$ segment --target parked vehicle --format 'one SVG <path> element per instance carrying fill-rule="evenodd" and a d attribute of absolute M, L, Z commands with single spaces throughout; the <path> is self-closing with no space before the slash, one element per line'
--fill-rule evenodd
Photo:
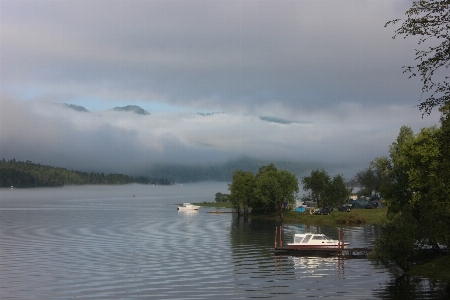
<path fill-rule="evenodd" d="M 365 208 L 368 209 L 378 208 L 378 202 L 374 201 L 373 202 L 369 202 L 366 206 Z"/>
<path fill-rule="evenodd" d="M 317 210 L 313 213 L 320 215 L 328 215 L 330 214 L 332 210 L 329 208 L 323 208 L 319 210 Z"/>
<path fill-rule="evenodd" d="M 338 207 L 338 210 L 342 212 L 349 212 L 351 211 L 351 207 L 346 205 L 341 205 L 343 206 Z"/>

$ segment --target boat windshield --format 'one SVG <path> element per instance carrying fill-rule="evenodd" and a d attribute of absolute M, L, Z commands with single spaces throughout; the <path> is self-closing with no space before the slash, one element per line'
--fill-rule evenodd
<path fill-rule="evenodd" d="M 295 236 L 294 239 L 294 243 L 300 243 L 302 241 L 303 237 L 304 236 Z"/>
<path fill-rule="evenodd" d="M 323 235 L 315 235 L 314 237 L 313 235 L 313 240 L 329 240 L 329 238 L 327 236 Z"/>
<path fill-rule="evenodd" d="M 302 242 L 302 243 L 306 243 L 310 240 L 312 235 L 306 235 L 306 236 Z"/>

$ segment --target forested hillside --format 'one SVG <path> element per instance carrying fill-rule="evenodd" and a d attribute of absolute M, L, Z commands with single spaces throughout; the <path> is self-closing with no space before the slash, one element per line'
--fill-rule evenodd
<path fill-rule="evenodd" d="M 129 176 L 121 174 L 111 174 L 105 175 L 102 173 L 92 173 L 78 171 L 68 170 L 64 168 L 59 168 L 33 163 L 30 161 L 21 162 L 14 159 L 8 161 L 4 159 L 0 161 L 0 187 L 51 187 L 67 185 L 98 184 L 124 184 L 133 182 L 133 178 Z"/>
<path fill-rule="evenodd" d="M 68 185 L 99 184 L 125 184 L 134 182 L 145 184 L 170 185 L 176 182 L 180 183 L 195 182 L 210 180 L 231 182 L 233 170 L 239 169 L 246 171 L 255 172 L 267 162 L 246 158 L 243 158 L 223 163 L 196 165 L 156 165 L 148 167 L 148 169 L 138 171 L 132 176 L 121 174 L 109 174 L 69 170 L 65 168 L 54 167 L 28 161 L 5 160 L 5 159 L 0 160 L 0 187 L 50 187 Z M 305 164 L 288 162 L 276 162 L 277 168 L 289 171 L 296 175 L 302 174 L 311 167 Z M 145 176 L 138 175 L 143 173 Z"/>

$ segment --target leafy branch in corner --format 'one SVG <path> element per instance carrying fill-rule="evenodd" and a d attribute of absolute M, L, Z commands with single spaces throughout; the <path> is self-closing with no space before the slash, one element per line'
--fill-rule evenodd
<path fill-rule="evenodd" d="M 418 106 L 420 110 L 425 114 L 430 114 L 434 107 L 440 107 L 450 100 L 450 89 L 449 76 L 444 75 L 450 64 L 450 38 L 449 34 L 450 24 L 450 1 L 438 0 L 439 1 L 427 0 L 420 0 L 418 1 L 413 1 L 411 8 L 407 10 L 405 14 L 407 18 L 403 22 L 400 28 L 395 31 L 394 39 L 398 36 L 404 36 L 405 39 L 410 36 L 419 36 L 418 45 L 432 44 L 423 50 L 416 49 L 415 59 L 419 63 L 415 66 L 404 66 L 404 73 L 410 73 L 409 79 L 418 75 L 423 84 L 421 98 L 421 102 Z M 386 22 L 385 26 L 396 24 L 402 21 L 400 18 Z M 441 69 L 444 74 L 442 76 Z"/>

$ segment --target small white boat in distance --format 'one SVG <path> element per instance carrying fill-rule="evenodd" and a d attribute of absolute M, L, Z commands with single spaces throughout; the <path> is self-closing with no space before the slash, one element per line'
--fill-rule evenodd
<path fill-rule="evenodd" d="M 190 210 L 198 210 L 200 206 L 197 206 L 190 203 L 183 203 L 183 205 L 182 206 L 178 206 L 177 210 L 181 211 Z"/>
<path fill-rule="evenodd" d="M 334 240 L 329 238 L 325 235 L 316 233 L 317 234 L 311 233 L 304 233 L 300 234 L 295 234 L 293 243 L 289 243 L 287 244 L 289 248 L 300 249 L 344 249 L 348 247 L 350 243 L 346 243 L 343 241 Z"/>

